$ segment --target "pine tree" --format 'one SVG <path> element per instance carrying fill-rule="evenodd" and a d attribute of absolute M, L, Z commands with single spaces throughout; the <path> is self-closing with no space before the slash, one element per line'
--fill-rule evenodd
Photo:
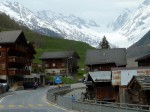
<path fill-rule="evenodd" d="M 106 38 L 105 35 L 102 39 L 102 40 L 99 45 L 100 48 L 103 49 L 109 49 L 110 48 L 109 43 Z"/>

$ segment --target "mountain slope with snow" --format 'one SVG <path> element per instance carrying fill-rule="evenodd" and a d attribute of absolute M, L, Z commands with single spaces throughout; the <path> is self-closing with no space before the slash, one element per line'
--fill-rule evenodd
<path fill-rule="evenodd" d="M 15 20 L 16 21 L 23 25 L 24 25 L 33 30 L 43 34 L 46 35 L 52 36 L 63 37 L 63 38 L 73 40 L 85 42 L 93 46 L 97 46 L 102 37 L 100 34 L 95 31 L 90 29 L 90 27 L 99 27 L 93 20 L 85 21 L 82 19 L 78 17 L 76 17 L 72 15 L 68 16 L 68 17 L 61 14 L 57 15 L 59 14 L 54 15 L 53 13 L 53 18 L 51 17 L 51 19 L 47 20 L 41 17 L 41 16 L 39 17 L 31 11 L 22 5 L 17 2 L 11 3 L 13 2 L 4 1 L 0 3 L 0 12 L 5 13 Z M 52 13 L 48 15 L 51 16 L 52 16 Z M 42 15 L 42 12 L 40 12 L 40 15 Z M 43 14 L 44 16 L 44 13 Z"/>
<path fill-rule="evenodd" d="M 118 32 L 122 35 L 128 38 L 128 41 L 132 42 L 133 43 L 134 43 L 141 39 L 150 29 L 150 0 L 145 0 L 137 9 L 135 13 L 131 15 L 132 16 L 128 19 L 124 25 Z"/>
<path fill-rule="evenodd" d="M 0 12 L 10 16 L 12 18 L 19 23 L 26 26 L 31 29 L 35 31 L 37 31 L 42 34 L 49 34 L 49 33 L 53 36 L 55 36 L 62 37 L 60 36 L 58 31 L 52 27 L 51 26 L 48 22 L 44 21 L 39 18 L 32 12 L 28 9 L 26 8 L 22 5 L 17 2 L 11 3 L 13 2 L 3 1 L 1 2 L 0 3 Z"/>
<path fill-rule="evenodd" d="M 98 31 L 100 31 L 100 25 L 99 25 L 95 22 L 92 20 L 85 20 L 81 18 L 77 17 L 73 15 L 66 16 L 60 13 L 57 13 L 47 10 L 40 11 L 36 14 L 31 11 L 20 4 L 16 2 L 10 2 L 6 1 L 0 2 L 0 12 L 4 13 L 9 16 L 13 19 L 20 24 L 24 25 L 33 30 L 39 33 L 50 36 L 59 37 L 67 39 L 85 42 L 91 45 L 92 46 L 96 47 L 100 44 L 99 43 L 103 37 L 105 35 L 108 41 L 113 45 L 120 47 L 128 47 L 142 38 L 142 36 L 148 32 L 149 31 L 150 21 L 150 0 L 145 0 L 141 6 L 139 7 L 135 13 L 131 14 L 129 10 L 124 10 L 122 14 L 117 18 L 115 22 L 111 23 L 110 26 L 113 30 L 114 31 L 110 33 L 104 32 L 98 32 L 92 29 L 99 29 Z"/>
<path fill-rule="evenodd" d="M 124 9 L 121 13 L 116 19 L 114 22 L 110 23 L 109 23 L 107 27 L 113 29 L 111 30 L 115 31 L 121 28 L 126 22 L 128 20 L 131 13 L 132 12 L 128 9 Z"/>

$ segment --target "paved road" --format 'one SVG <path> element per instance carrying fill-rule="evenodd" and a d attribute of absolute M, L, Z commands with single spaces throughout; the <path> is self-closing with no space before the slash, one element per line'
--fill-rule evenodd
<path fill-rule="evenodd" d="M 44 88 L 39 88 L 35 90 L 27 90 L 17 91 L 13 94 L 9 95 L 5 97 L 0 100 L 0 112 L 69 112 L 68 110 L 61 108 L 51 103 L 48 103 L 46 99 L 46 93 L 48 89 L 53 88 L 51 87 L 42 87 Z"/>

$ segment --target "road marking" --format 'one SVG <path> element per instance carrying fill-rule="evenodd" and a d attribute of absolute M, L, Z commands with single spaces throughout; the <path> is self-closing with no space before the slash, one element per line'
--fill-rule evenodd
<path fill-rule="evenodd" d="M 11 96 L 13 95 L 8 95 L 6 96 L 2 98 L 1 97 L 0 103 L 2 103 L 2 101 L 6 98 L 10 96 Z"/>
<path fill-rule="evenodd" d="M 42 104 L 37 104 L 37 106 L 41 107 L 45 105 Z"/>
<path fill-rule="evenodd" d="M 16 106 L 11 104 L 7 106 L 10 108 L 14 108 Z"/>
<path fill-rule="evenodd" d="M 48 104 L 47 106 L 52 106 L 52 104 Z"/>
<path fill-rule="evenodd" d="M 0 108 L 4 108 L 4 105 L 0 105 Z"/>
<path fill-rule="evenodd" d="M 18 105 L 19 108 L 23 108 L 25 106 L 23 105 Z"/>
<path fill-rule="evenodd" d="M 27 105 L 30 107 L 33 107 L 33 105 L 31 104 Z"/>

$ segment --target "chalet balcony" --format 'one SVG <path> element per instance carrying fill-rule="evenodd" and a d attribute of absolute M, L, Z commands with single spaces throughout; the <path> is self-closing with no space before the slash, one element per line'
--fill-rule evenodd
<path fill-rule="evenodd" d="M 0 49 L 1 52 L 6 52 L 8 50 L 6 48 L 2 47 Z"/>
<path fill-rule="evenodd" d="M 25 58 L 22 57 L 10 56 L 9 55 L 8 62 L 12 63 L 10 62 L 15 63 L 21 63 L 25 64 L 29 62 L 29 60 Z"/>
<path fill-rule="evenodd" d="M 18 70 L 14 68 L 15 69 L 9 69 L 8 71 L 8 75 L 30 75 L 30 71 L 28 70 Z M 6 75 L 7 74 L 6 70 L 0 70 L 0 75 Z"/>
<path fill-rule="evenodd" d="M 9 56 L 8 59 L 8 63 L 18 63 L 25 64 L 30 63 L 30 60 L 23 57 L 11 56 Z M 6 62 L 6 57 L 0 57 L 0 63 L 5 62 Z"/>
<path fill-rule="evenodd" d="M 14 47 L 12 48 L 17 51 L 26 53 L 27 51 L 27 47 L 22 46 L 18 45 L 17 45 Z"/>

